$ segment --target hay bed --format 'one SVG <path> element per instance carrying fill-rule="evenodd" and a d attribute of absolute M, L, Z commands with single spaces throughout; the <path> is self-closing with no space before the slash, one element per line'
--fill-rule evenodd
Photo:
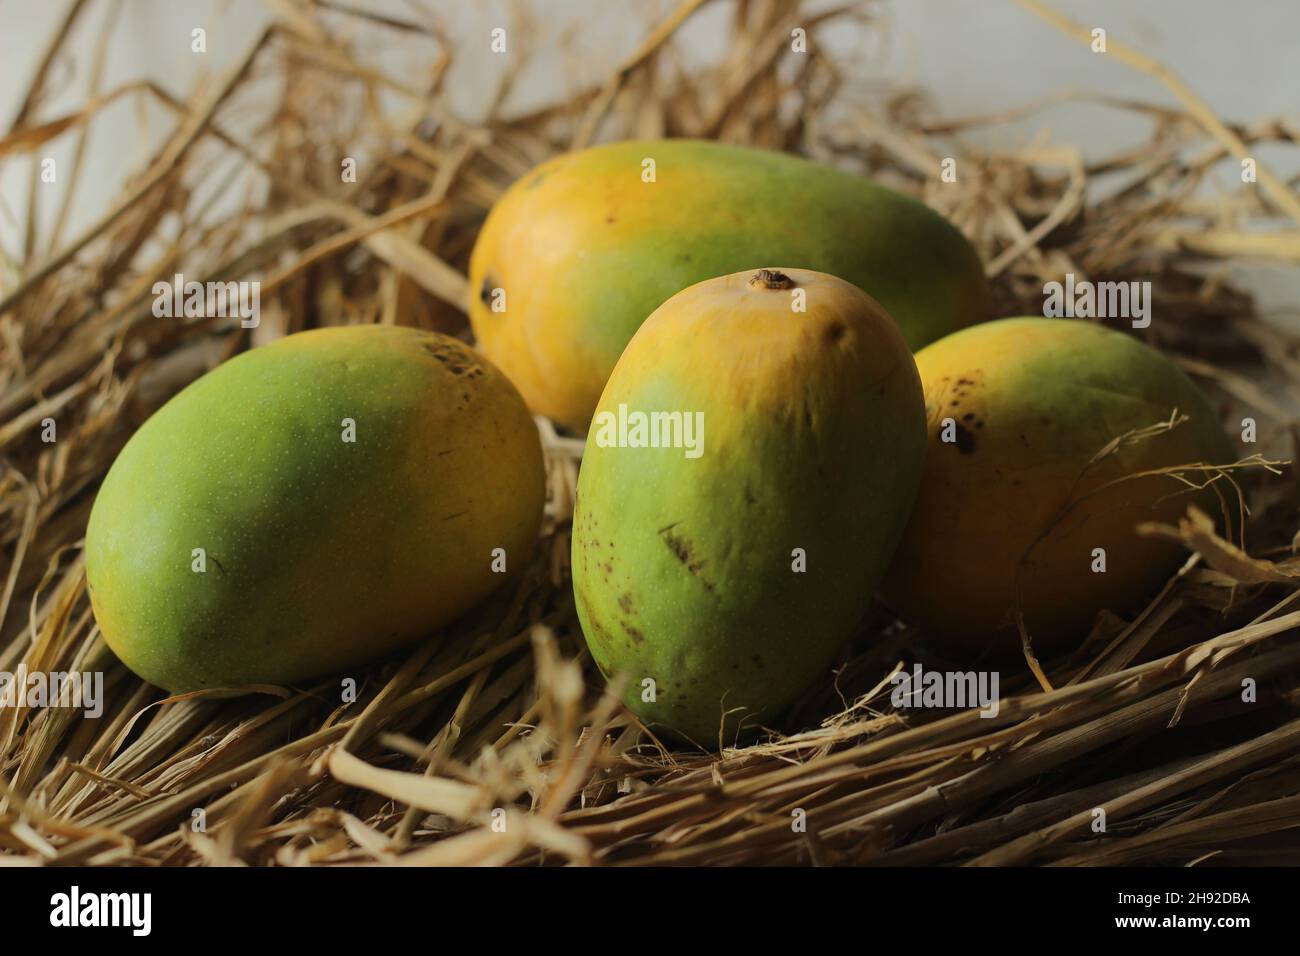
<path fill-rule="evenodd" d="M 88 137 L 88 119 L 121 96 L 165 105 L 176 125 L 101 221 L 80 235 L 24 233 L 0 260 L 0 510 L 3 541 L 0 671 L 105 670 L 108 704 L 100 721 L 69 709 L 0 709 L 0 862 L 98 864 L 624 863 L 1159 864 L 1300 862 L 1300 611 L 1291 546 L 1299 494 L 1289 468 L 1300 384 L 1300 344 L 1224 277 L 1237 257 L 1300 260 L 1297 185 L 1270 177 L 1208 198 L 1198 187 L 1259 144 L 1300 146 L 1296 128 L 1280 120 L 1225 126 L 1158 65 L 1112 41 L 1113 69 L 1135 67 L 1176 94 L 1181 108 L 1102 101 L 1149 117 L 1153 135 L 1143 148 L 1088 164 L 1074 147 L 1040 143 L 1013 155 L 987 155 L 962 142 L 966 130 L 1036 113 L 1048 103 L 962 121 L 938 121 L 913 90 L 862 100 L 850 67 L 819 53 L 818 35 L 842 18 L 871 18 L 870 4 L 803 12 L 788 3 L 738 3 L 727 53 L 704 73 L 685 73 L 676 45 L 702 0 L 683 2 L 603 84 L 533 114 L 467 124 L 444 109 L 442 85 L 455 48 L 432 17 L 381 18 L 340 2 L 272 3 L 278 17 L 232 74 L 185 99 L 149 82 L 103 91 L 95 64 L 84 111 L 39 118 L 41 97 L 68 32 L 89 17 L 109 26 L 118 6 L 75 1 L 42 62 L 0 158 L 31 153 L 56 136 Z M 1099 280 L 1154 279 L 1156 297 L 1148 341 L 1176 356 L 1231 412 L 1260 418 L 1261 452 L 1232 474 L 1252 507 L 1244 536 L 1253 558 L 1187 524 L 1181 531 L 1200 551 L 1136 621 L 1102 617 L 1086 647 L 1035 676 L 1005 674 L 1000 715 L 892 711 L 886 675 L 915 661 L 942 668 L 904 628 L 878 611 L 829 675 L 798 707 L 788 726 L 812 728 L 713 754 L 664 747 L 606 695 L 584 652 L 568 586 L 568 523 L 581 444 L 542 425 L 551 464 L 546 533 L 536 561 L 511 589 L 448 632 L 358 674 L 359 700 L 341 705 L 337 679 L 223 700 L 164 697 L 116 662 L 98 634 L 87 600 L 80 543 L 97 483 L 131 432 L 164 400 L 221 359 L 279 335 L 322 324 L 395 321 L 462 333 L 465 262 L 481 217 L 506 185 L 540 160 L 571 145 L 627 136 L 707 136 L 795 151 L 875 176 L 936 206 L 973 238 L 989 266 L 1001 315 L 1040 312 L 1043 283 L 1068 271 Z M 149 289 L 178 270 L 195 279 L 262 280 L 262 326 L 250 335 L 232 319 L 154 320 Z M 359 50 L 418 41 L 431 51 L 427 74 L 399 82 Z M 338 182 L 341 156 L 367 154 L 357 185 Z M 210 214 L 219 194 L 249 197 L 235 214 Z M 809 30 L 809 55 L 789 54 L 790 29 Z M 942 157 L 959 158 L 959 183 L 937 181 Z M 1243 678 L 1258 681 L 1258 703 L 1240 701 Z M 1080 29 L 1029 1 L 1025 5 L 1062 29 Z M 1108 832 L 1092 833 L 1093 807 L 1106 808 Z M 45 418 L 58 421 L 57 444 L 38 437 Z M 807 812 L 806 832 L 791 828 L 796 807 Z M 518 71 L 510 71 L 495 101 L 504 102 Z"/>

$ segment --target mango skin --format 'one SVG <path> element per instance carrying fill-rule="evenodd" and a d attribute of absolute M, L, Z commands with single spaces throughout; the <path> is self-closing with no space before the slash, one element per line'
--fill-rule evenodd
<path fill-rule="evenodd" d="M 592 656 L 604 674 L 627 673 L 624 702 L 650 726 L 710 747 L 734 741 L 739 728 L 775 718 L 811 681 L 826 674 L 835 654 L 861 621 L 906 521 L 924 457 L 924 412 L 916 367 L 900 331 L 879 306 L 850 283 L 812 271 L 781 268 L 806 293 L 807 313 L 791 312 L 791 291 L 751 288 L 749 271 L 693 285 L 656 310 L 633 338 L 605 389 L 581 466 L 573 524 L 572 571 L 578 613 Z M 623 403 L 631 410 L 703 412 L 704 451 L 692 460 L 682 450 L 601 446 L 601 414 Z M 642 701 L 644 679 L 656 681 L 655 701 Z M 796 547 L 806 553 L 806 571 L 793 571 Z"/>
<path fill-rule="evenodd" d="M 539 533 L 544 493 L 542 454 L 534 422 L 511 383 L 464 344 L 439 334 L 388 326 L 356 326 L 303 332 L 242 354 L 195 381 L 151 417 L 129 441 L 106 476 L 89 520 L 84 551 L 92 605 L 105 640 L 122 661 L 143 679 L 174 692 L 259 683 L 291 683 L 358 665 L 426 635 L 487 596 L 507 575 L 490 572 L 492 548 L 505 548 L 508 570 L 522 569 Z M 191 571 L 194 548 L 206 549 L 207 572 Z M 343 442 L 343 419 L 354 419 L 356 443 Z"/>
<path fill-rule="evenodd" d="M 881 592 L 904 617 L 922 624 L 931 639 L 959 660 L 1015 655 L 1022 645 L 1014 621 L 1018 566 L 1025 619 L 1037 656 L 1063 649 L 1086 636 L 1102 608 L 1123 615 L 1138 612 L 1185 560 L 1185 552 L 1173 543 L 1135 534 L 1140 521 L 1175 522 L 1193 502 L 1214 517 L 1224 510 L 1213 489 L 1185 493 L 1185 485 L 1168 475 L 1134 478 L 1099 491 L 1107 482 L 1153 469 L 1194 463 L 1225 464 L 1238 460 L 1206 396 L 1172 361 L 1126 334 L 1086 322 L 1051 318 L 1008 318 L 958 332 L 922 350 L 916 357 L 925 389 L 929 443 L 925 471 L 913 515 Z M 1176 409 L 1190 420 L 1087 465 L 1111 440 L 1127 432 L 1168 421 Z M 946 417 L 958 424 L 955 444 L 940 441 Z M 1105 548 L 1106 573 L 1093 573 L 1093 548 Z"/>
<path fill-rule="evenodd" d="M 670 296 L 697 282 L 778 261 L 839 276 L 869 293 L 898 323 L 913 350 L 957 329 L 991 317 L 990 293 L 979 257 L 960 232 L 927 206 L 861 177 L 787 154 L 702 141 L 624 141 L 555 157 L 514 183 L 489 214 L 471 257 L 469 314 L 479 347 L 513 380 L 533 410 L 583 432 L 620 354 L 644 319 Z M 642 161 L 655 159 L 655 183 L 642 182 Z M 505 312 L 491 311 L 492 289 L 505 292 Z"/>

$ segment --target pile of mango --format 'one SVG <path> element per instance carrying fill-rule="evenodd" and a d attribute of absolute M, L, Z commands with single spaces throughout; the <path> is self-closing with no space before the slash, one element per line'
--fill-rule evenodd
<path fill-rule="evenodd" d="M 709 747 L 779 719 L 799 693 L 828 672 L 877 597 L 950 659 L 970 664 L 1014 660 L 1027 632 L 1040 656 L 1078 647 L 1101 611 L 1135 614 L 1186 558 L 1175 544 L 1134 532 L 1141 521 L 1176 519 L 1191 504 L 1220 513 L 1215 487 L 1169 474 L 1177 465 L 1232 463 L 1237 457 L 1204 394 L 1170 361 L 1123 332 L 1074 319 L 994 318 L 981 260 L 960 232 L 928 207 L 863 178 L 787 155 L 699 141 L 623 142 L 556 157 L 514 184 L 488 216 L 470 261 L 470 317 L 479 351 L 440 334 L 383 326 L 331 328 L 293 335 L 225 362 L 172 399 L 128 443 L 102 485 L 86 532 L 86 569 L 95 615 L 108 645 L 140 676 L 174 692 L 302 681 L 351 668 L 432 633 L 484 599 L 528 562 L 542 523 L 545 477 L 534 412 L 588 435 L 572 526 L 572 581 L 577 612 L 595 663 L 606 676 L 622 675 L 625 703 L 652 728 Z"/>

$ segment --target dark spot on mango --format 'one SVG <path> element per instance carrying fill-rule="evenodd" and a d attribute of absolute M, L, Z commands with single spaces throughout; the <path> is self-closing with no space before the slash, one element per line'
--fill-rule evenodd
<path fill-rule="evenodd" d="M 578 593 L 578 600 L 583 604 L 583 609 L 586 613 L 586 618 L 596 635 L 602 643 L 608 644 L 610 640 L 609 632 L 594 613 L 590 604 L 585 595 Z"/>
<path fill-rule="evenodd" d="M 661 530 L 660 534 L 666 544 L 676 557 L 690 568 L 693 561 L 693 554 L 689 541 L 673 532 L 672 527 Z"/>
<path fill-rule="evenodd" d="M 628 635 L 635 643 L 639 644 L 645 642 L 645 635 L 638 629 L 624 621 L 623 626 L 625 631 Z"/>
<path fill-rule="evenodd" d="M 494 284 L 490 276 L 485 275 L 479 291 L 479 298 L 481 303 L 485 305 L 489 304 L 492 297 L 492 293 Z"/>
<path fill-rule="evenodd" d="M 841 340 L 847 332 L 846 326 L 841 322 L 836 321 L 826 326 L 823 331 L 823 340 L 829 344 L 833 344 Z"/>
<path fill-rule="evenodd" d="M 421 345 L 425 352 L 442 365 L 452 374 L 457 376 L 481 374 L 481 367 L 473 354 L 466 348 L 450 341 L 425 341 Z M 462 398 L 467 401 L 470 395 L 466 392 L 462 392 Z"/>
<path fill-rule="evenodd" d="M 632 594 L 625 592 L 619 596 L 618 602 L 619 606 L 625 613 L 631 613 L 633 608 L 633 603 Z"/>
<path fill-rule="evenodd" d="M 959 452 L 963 455 L 968 455 L 973 453 L 975 449 L 975 439 L 973 433 L 960 423 L 956 423 L 956 442 Z"/>
<path fill-rule="evenodd" d="M 675 525 L 662 530 L 660 534 L 665 543 L 673 554 L 685 565 L 689 573 L 699 578 L 700 582 L 710 591 L 714 590 L 714 585 L 699 573 L 706 562 L 697 556 L 691 542 L 685 537 L 674 532 Z"/>

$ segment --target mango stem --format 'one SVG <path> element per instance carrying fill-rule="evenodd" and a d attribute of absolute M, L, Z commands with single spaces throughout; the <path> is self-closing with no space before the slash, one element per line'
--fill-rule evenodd
<path fill-rule="evenodd" d="M 795 284 L 791 278 L 785 274 L 774 270 L 762 269 L 749 279 L 750 287 L 772 290 L 779 290 L 792 288 Z"/>

